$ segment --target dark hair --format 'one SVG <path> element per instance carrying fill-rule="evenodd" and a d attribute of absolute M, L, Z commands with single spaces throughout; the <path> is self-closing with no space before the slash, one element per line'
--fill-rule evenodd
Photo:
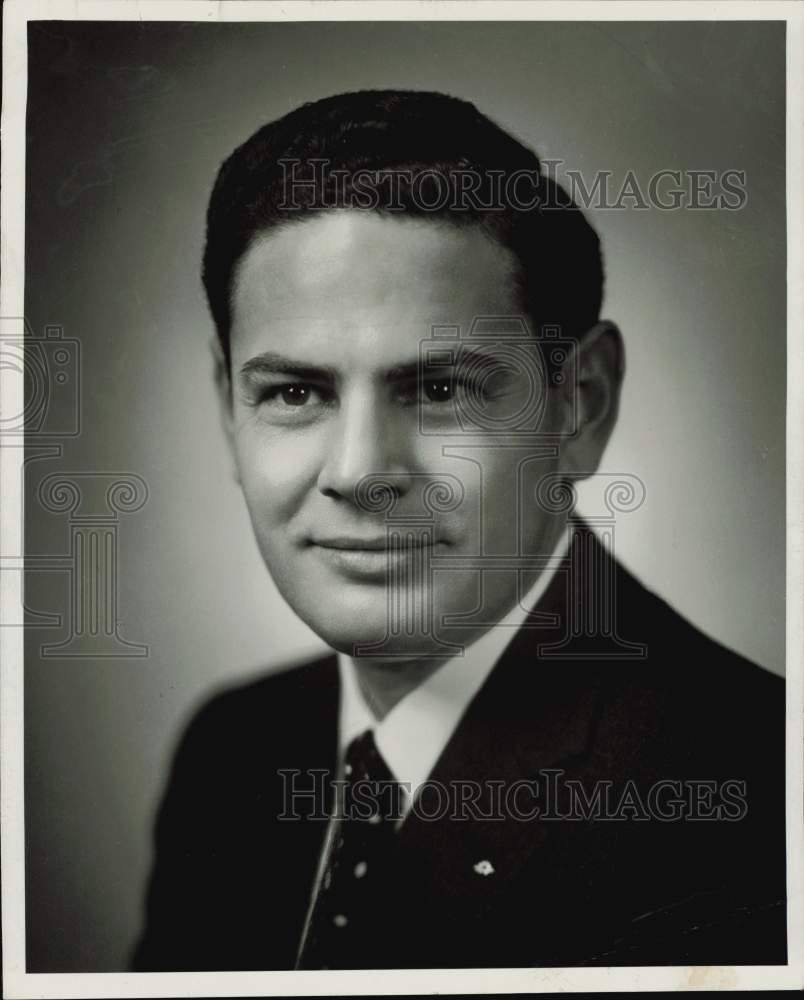
<path fill-rule="evenodd" d="M 547 324 L 560 326 L 563 334 L 578 337 L 598 320 L 602 295 L 603 275 L 598 236 L 563 189 L 541 171 L 539 157 L 465 101 L 436 92 L 387 90 L 346 93 L 308 103 L 261 128 L 230 155 L 220 168 L 208 205 L 203 282 L 227 365 L 230 359 L 231 289 L 235 267 L 258 233 L 337 208 L 354 207 L 386 214 L 434 218 L 457 225 L 478 225 L 512 251 L 521 265 L 517 281 L 522 310 L 538 328 Z M 510 197 L 522 181 L 530 184 L 527 203 Z M 439 197 L 447 183 L 450 196 Z M 498 197 L 504 186 L 508 197 Z"/>

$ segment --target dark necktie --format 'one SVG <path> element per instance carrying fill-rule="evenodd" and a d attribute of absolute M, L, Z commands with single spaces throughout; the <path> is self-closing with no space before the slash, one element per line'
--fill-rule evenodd
<path fill-rule="evenodd" d="M 374 935 L 382 932 L 383 908 L 393 904 L 382 891 L 396 837 L 396 822 L 401 816 L 403 789 L 393 777 L 378 750 L 370 729 L 349 744 L 345 759 L 344 782 L 336 799 L 336 816 L 331 825 L 327 855 L 297 967 L 309 969 L 334 968 L 361 968 L 371 964 L 366 952 Z"/>

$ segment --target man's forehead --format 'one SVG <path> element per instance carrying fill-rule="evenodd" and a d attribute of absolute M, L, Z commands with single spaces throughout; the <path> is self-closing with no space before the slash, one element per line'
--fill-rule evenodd
<path fill-rule="evenodd" d="M 407 218 L 399 219 L 353 211 L 324 213 L 300 224 L 292 223 L 259 237 L 245 254 L 238 267 L 233 288 L 233 312 L 304 326 L 326 315 L 352 319 L 356 324 L 373 320 L 403 328 L 465 321 L 463 314 L 496 311 L 512 305 L 515 262 L 511 253 L 476 227 L 464 228 Z"/>

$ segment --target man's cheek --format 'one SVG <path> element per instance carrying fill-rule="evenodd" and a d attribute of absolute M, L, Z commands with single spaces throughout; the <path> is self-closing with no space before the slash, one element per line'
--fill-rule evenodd
<path fill-rule="evenodd" d="M 246 498 L 253 515 L 281 521 L 291 516 L 316 478 L 316 473 L 306 449 L 297 442 L 282 441 L 249 445 L 240 449 L 238 459 L 241 481 Z"/>
<path fill-rule="evenodd" d="M 263 533 L 275 531 L 287 525 L 301 505 L 300 490 L 285 476 L 281 482 L 269 474 L 260 474 L 243 479 L 243 490 L 252 521 L 257 529 Z"/>

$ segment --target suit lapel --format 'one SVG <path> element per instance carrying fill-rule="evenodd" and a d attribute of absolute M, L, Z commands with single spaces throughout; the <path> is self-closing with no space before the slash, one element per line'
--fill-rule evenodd
<path fill-rule="evenodd" d="M 444 892 L 459 898 L 493 898 L 509 889 L 531 854 L 547 837 L 547 825 L 534 818 L 534 807 L 544 808 L 545 771 L 560 770 L 570 774 L 589 749 L 601 692 L 600 663 L 562 658 L 559 662 L 539 659 L 538 648 L 564 638 L 568 622 L 569 558 L 554 576 L 550 586 L 524 626 L 518 632 L 470 705 L 439 759 L 417 803 L 400 830 L 400 851 L 416 859 L 417 868 L 434 872 Z M 539 782 L 537 793 L 526 782 Z"/>

